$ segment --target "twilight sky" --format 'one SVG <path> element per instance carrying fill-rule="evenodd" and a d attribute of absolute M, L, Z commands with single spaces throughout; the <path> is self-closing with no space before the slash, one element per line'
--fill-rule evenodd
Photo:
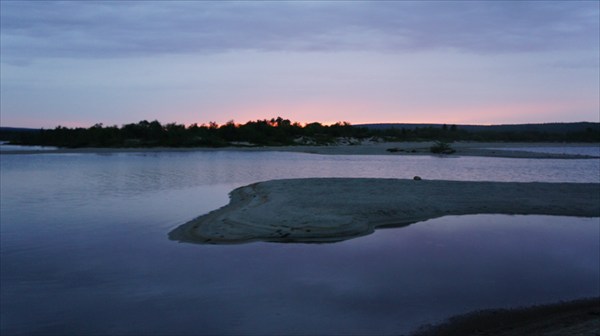
<path fill-rule="evenodd" d="M 421 122 L 463 124 L 484 124 L 568 121 L 600 121 L 600 2 L 596 1 L 371 2 L 313 1 L 279 2 L 162 2 L 158 1 L 100 2 L 0 1 L 0 63 L 0 122 L 1 126 L 36 127 L 110 125 L 157 119 L 164 123 L 224 122 L 233 119 L 237 122 L 281 116 L 299 122 Z"/>

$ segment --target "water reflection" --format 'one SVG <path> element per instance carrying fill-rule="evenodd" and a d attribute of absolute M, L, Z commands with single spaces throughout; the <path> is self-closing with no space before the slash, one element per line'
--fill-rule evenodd
<path fill-rule="evenodd" d="M 430 157 L 336 157 L 287 153 L 162 153 L 155 155 L 116 154 L 111 156 L 46 154 L 1 156 L 0 165 L 0 292 L 0 331 L 1 335 L 40 334 L 200 335 L 209 334 L 404 334 L 424 323 L 433 323 L 447 317 L 478 309 L 537 304 L 599 295 L 600 219 L 535 216 L 486 216 L 446 217 L 397 229 L 378 230 L 373 235 L 334 244 L 281 244 L 257 243 L 227 246 L 176 244 L 165 239 L 165 233 L 197 216 L 228 203 L 227 193 L 238 186 L 275 178 L 304 177 L 383 177 L 410 178 L 417 174 L 427 179 L 598 182 L 598 160 L 524 160 L 465 158 L 446 160 Z"/>
<path fill-rule="evenodd" d="M 3 260 L 3 314 L 9 311 L 13 319 L 3 319 L 3 334 L 23 333 L 142 334 L 405 334 L 423 324 L 439 321 L 449 316 L 479 309 L 529 305 L 599 295 L 599 220 L 562 217 L 477 215 L 460 217 L 447 217 L 420 223 L 400 229 L 381 230 L 362 238 L 335 244 L 320 245 L 259 243 L 228 246 L 193 246 L 160 242 L 154 232 L 99 232 L 93 240 L 74 246 L 55 244 L 39 259 L 28 253 L 11 254 Z"/>

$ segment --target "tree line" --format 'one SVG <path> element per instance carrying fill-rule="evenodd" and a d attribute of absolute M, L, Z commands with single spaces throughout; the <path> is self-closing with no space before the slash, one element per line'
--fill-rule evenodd
<path fill-rule="evenodd" d="M 370 139 L 378 141 L 428 141 L 432 140 L 449 142 L 461 140 L 466 141 L 519 141 L 532 142 L 541 141 L 600 142 L 600 129 L 589 128 L 580 131 L 566 133 L 534 131 L 497 131 L 475 132 L 464 130 L 455 125 L 442 125 L 438 127 L 431 126 L 411 129 L 403 128 L 394 128 L 376 129 L 354 126 L 346 122 L 339 122 L 332 125 L 324 125 L 317 122 L 302 124 L 278 117 L 270 119 L 250 121 L 244 124 L 236 124 L 233 120 L 221 125 L 215 123 L 186 125 L 174 123 L 162 124 L 156 120 L 150 122 L 146 120 L 120 126 L 105 126 L 99 123 L 88 128 L 70 128 L 59 126 L 54 129 L 28 130 L 10 130 L 4 129 L 0 131 L 0 139 L 9 141 L 14 144 L 66 147 L 74 148 L 83 147 L 213 147 L 236 146 L 280 146 L 308 144 L 313 145 L 323 145 L 334 144 L 341 138 L 350 138 L 359 141 Z"/>

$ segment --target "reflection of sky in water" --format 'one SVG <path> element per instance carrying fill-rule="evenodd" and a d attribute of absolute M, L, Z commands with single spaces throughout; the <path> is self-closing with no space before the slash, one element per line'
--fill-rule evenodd
<path fill-rule="evenodd" d="M 229 189 L 256 181 L 287 176 L 369 176 L 409 178 L 416 174 L 427 178 L 511 180 L 597 181 L 597 160 L 524 160 L 471 158 L 447 159 L 424 157 L 337 157 L 284 153 L 164 153 L 156 154 L 3 156 L 1 161 L 0 220 L 2 334 L 39 332 L 72 333 L 158 334 L 239 333 L 246 330 L 258 333 L 402 333 L 419 325 L 475 309 L 549 302 L 599 294 L 599 219 L 538 216 L 490 216 L 447 217 L 414 224 L 402 229 L 382 229 L 372 235 L 335 244 L 320 245 L 257 243 L 229 246 L 207 246 L 175 243 L 167 239 L 167 233 L 181 223 L 225 204 Z"/>
<path fill-rule="evenodd" d="M 319 245 L 259 243 L 229 246 L 201 246 L 168 242 L 158 230 L 142 231 L 96 229 L 92 232 L 77 232 L 71 237 L 62 237 L 33 248 L 33 252 L 13 251 L 3 256 L 3 306 L 3 311 L 15 314 L 9 326 L 29 330 L 77 330 L 82 332 L 183 333 L 217 333 L 251 331 L 258 333 L 338 333 L 377 334 L 409 331 L 423 323 L 439 320 L 450 315 L 477 309 L 549 302 L 599 294 L 598 220 L 535 216 L 487 216 L 438 218 L 401 229 L 378 230 L 374 235 L 336 244 Z"/>

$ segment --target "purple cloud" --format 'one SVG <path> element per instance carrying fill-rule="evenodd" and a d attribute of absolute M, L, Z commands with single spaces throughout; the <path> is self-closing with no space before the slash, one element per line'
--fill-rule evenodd
<path fill-rule="evenodd" d="M 306 2 L 111 2 L 16 2 L 1 2 L 1 30 L 3 59 L 13 62 L 44 57 L 91 58 L 126 57 L 145 55 L 193 53 L 216 53 L 234 50 L 283 51 L 316 51 L 371 50 L 387 52 L 406 52 L 446 48 L 473 53 L 495 53 L 584 49 L 598 49 L 599 31 L 599 2 L 517 2 Z"/>

